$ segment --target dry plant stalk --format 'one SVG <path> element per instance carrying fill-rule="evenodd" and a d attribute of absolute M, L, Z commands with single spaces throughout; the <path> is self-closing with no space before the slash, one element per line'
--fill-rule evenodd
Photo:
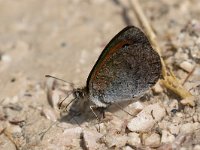
<path fill-rule="evenodd" d="M 167 70 L 166 64 L 165 63 L 161 56 L 161 50 L 159 45 L 157 42 L 157 38 L 150 25 L 140 5 L 138 0 L 129 0 L 129 2 L 135 12 L 138 19 L 141 24 L 144 28 L 150 40 L 152 45 L 156 51 L 157 51 L 160 56 L 162 65 L 162 73 L 163 79 L 160 80 L 161 82 L 165 87 L 173 92 L 182 98 L 181 103 L 185 105 L 195 106 L 195 101 L 194 103 L 195 98 L 194 97 L 189 91 L 185 89 L 178 78 L 177 79 L 172 71 L 173 70 Z"/>

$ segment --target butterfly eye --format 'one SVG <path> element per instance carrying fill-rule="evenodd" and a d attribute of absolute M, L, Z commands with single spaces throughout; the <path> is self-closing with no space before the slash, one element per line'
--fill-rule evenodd
<path fill-rule="evenodd" d="M 130 44 L 127 43 L 123 45 L 122 48 L 127 48 Z"/>
<path fill-rule="evenodd" d="M 82 98 L 84 96 L 82 91 L 78 89 L 74 92 L 75 99 L 76 98 Z"/>

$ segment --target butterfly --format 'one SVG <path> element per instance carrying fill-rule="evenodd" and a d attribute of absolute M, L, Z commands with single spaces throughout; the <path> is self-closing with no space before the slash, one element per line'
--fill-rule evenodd
<path fill-rule="evenodd" d="M 74 88 L 71 92 L 73 95 L 73 100 L 74 104 L 83 105 L 84 110 L 86 104 L 87 106 L 89 101 L 91 106 L 92 105 L 96 107 L 105 108 L 109 106 L 114 103 L 123 102 L 133 99 L 142 95 L 151 87 L 156 84 L 160 77 L 162 68 L 161 61 L 159 54 L 153 49 L 148 39 L 144 33 L 138 28 L 134 26 L 128 26 L 119 32 L 106 46 L 100 55 L 94 66 L 91 71 L 87 79 L 86 86 L 83 88 Z M 63 101 L 60 104 L 61 107 Z"/>

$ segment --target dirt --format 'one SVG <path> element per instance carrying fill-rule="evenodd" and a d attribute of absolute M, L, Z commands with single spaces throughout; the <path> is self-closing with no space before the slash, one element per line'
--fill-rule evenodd
<path fill-rule="evenodd" d="M 127 128 L 127 124 L 136 116 L 131 116 L 121 109 L 114 112 L 108 110 L 106 114 L 107 120 L 99 124 L 95 118 L 89 121 L 83 115 L 69 121 L 66 119 L 62 120 L 55 101 L 66 91 L 61 90 L 62 82 L 59 82 L 59 84 L 50 96 L 51 102 L 47 96 L 49 84 L 52 82 L 44 76 L 48 74 L 55 76 L 81 87 L 85 86 L 88 75 L 101 52 L 110 39 L 123 28 L 128 25 L 134 25 L 142 29 L 133 9 L 128 1 L 116 0 L 87 0 L 83 1 L 79 0 L 62 0 L 58 1 L 50 0 L 28 0 L 15 1 L 9 0 L 0 0 L 0 88 L 0 149 L 105 149 L 134 149 L 138 148 L 143 149 L 171 149 L 169 148 L 178 149 L 182 148 L 191 149 L 200 149 L 200 105 L 199 101 L 200 97 L 200 19 L 200 4 L 198 0 L 186 1 L 188 0 L 176 0 L 172 1 L 164 0 L 157 1 L 151 0 L 140 0 L 142 8 L 158 38 L 158 42 L 161 47 L 162 58 L 164 59 L 168 67 L 172 69 L 174 73 L 187 90 L 191 92 L 196 98 L 196 105 L 193 107 L 181 105 L 179 97 L 158 83 L 153 90 L 149 91 L 142 101 L 135 102 L 126 108 L 136 115 L 150 105 L 157 104 L 166 110 L 161 119 L 157 120 L 149 130 L 144 132 L 136 131 L 131 131 Z M 100 132 L 97 130 L 100 126 Z"/>

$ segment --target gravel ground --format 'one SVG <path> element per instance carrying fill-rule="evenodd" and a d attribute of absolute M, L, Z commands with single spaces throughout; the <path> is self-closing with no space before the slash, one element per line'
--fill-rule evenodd
<path fill-rule="evenodd" d="M 174 73 L 187 90 L 191 92 L 195 97 L 196 101 L 194 107 L 180 105 L 180 98 L 164 87 L 159 82 L 140 99 L 136 102 L 124 104 L 123 109 L 113 106 L 106 110 L 104 119 L 99 123 L 91 112 L 87 110 L 79 116 L 74 116 L 72 119 L 70 115 L 62 116 L 57 107 L 57 103 L 60 98 L 65 96 L 69 84 L 45 78 L 46 73 L 73 83 L 78 87 L 84 87 L 87 77 L 99 55 L 110 39 L 124 27 L 131 24 L 140 27 L 133 10 L 128 1 L 116 0 L 87 0 L 83 1 L 79 0 L 45 0 L 41 1 L 37 0 L 0 0 L 0 104 L 0 149 L 6 150 L 25 149 L 92 149 L 121 149 L 125 150 L 138 149 L 200 149 L 200 49 L 200 4 L 198 0 L 176 0 L 172 1 L 166 0 L 140 0 L 142 8 L 158 38 L 158 42 L 162 50 L 162 56 L 168 67 L 172 69 Z"/>

